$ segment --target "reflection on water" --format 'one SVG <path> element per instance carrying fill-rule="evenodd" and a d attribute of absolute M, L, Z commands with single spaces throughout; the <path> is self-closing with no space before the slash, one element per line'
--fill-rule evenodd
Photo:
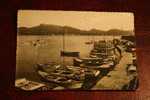
<path fill-rule="evenodd" d="M 61 63 L 71 65 L 72 63 L 72 57 L 61 57 L 60 55 L 60 51 L 64 50 L 67 51 L 76 51 L 80 52 L 80 57 L 87 57 L 88 55 L 88 54 L 92 48 L 93 45 L 91 44 L 88 45 L 84 43 L 90 41 L 106 40 L 110 40 L 115 38 L 119 38 L 121 37 L 109 36 L 76 36 L 72 35 L 74 36 L 64 36 L 66 37 L 60 36 L 18 36 L 17 39 L 17 52 L 16 71 L 16 78 L 21 78 L 25 77 L 34 81 L 39 81 L 39 79 L 36 73 L 35 72 L 34 66 L 38 63 L 40 63 L 55 62 L 59 64 Z"/>

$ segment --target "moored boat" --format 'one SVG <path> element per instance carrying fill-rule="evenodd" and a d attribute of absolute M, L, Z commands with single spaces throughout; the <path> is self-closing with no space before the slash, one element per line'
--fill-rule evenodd
<path fill-rule="evenodd" d="M 46 84 L 41 83 L 28 80 L 25 78 L 20 78 L 22 79 L 17 79 L 15 82 L 15 87 L 16 87 L 22 90 L 27 91 L 33 91 L 40 90 L 38 91 L 45 89 L 45 87 L 48 91 L 48 86 L 44 85 Z"/>
<path fill-rule="evenodd" d="M 79 52 L 73 51 L 61 51 L 61 56 L 76 57 L 79 57 Z"/>
<path fill-rule="evenodd" d="M 57 84 L 61 86 L 64 86 L 69 85 L 73 83 L 73 80 L 69 79 L 68 79 L 65 77 L 60 77 L 53 75 L 50 74 L 39 70 L 37 73 L 41 76 L 42 79 L 48 82 L 56 83 Z"/>
<path fill-rule="evenodd" d="M 93 44 L 95 42 L 91 41 L 88 41 L 84 43 L 86 44 L 90 45 L 88 44 Z"/>

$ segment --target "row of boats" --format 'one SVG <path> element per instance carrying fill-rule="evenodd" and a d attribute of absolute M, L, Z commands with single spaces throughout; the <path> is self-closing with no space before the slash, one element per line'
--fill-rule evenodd
<path fill-rule="evenodd" d="M 83 81 L 85 80 L 85 76 L 88 74 L 94 75 L 92 76 L 95 77 L 101 72 L 97 70 L 92 69 L 94 70 L 89 70 L 86 68 L 84 68 L 72 66 L 58 65 L 52 67 L 55 67 L 55 70 L 51 70 L 51 72 L 48 67 L 43 69 L 41 65 L 39 66 L 38 64 L 38 67 L 37 72 L 40 77 L 45 81 L 47 82 L 51 82 L 64 87 L 67 88 L 71 87 L 71 86 L 76 84 L 80 84 L 81 85 L 75 88 L 81 88 L 82 86 Z M 48 70 L 50 71 L 47 71 Z"/>
<path fill-rule="evenodd" d="M 105 75 L 111 70 L 113 70 L 113 69 L 120 59 L 120 55 L 122 54 L 119 54 L 113 41 L 107 41 L 103 40 L 105 41 L 99 41 L 95 42 L 94 41 L 93 48 L 89 54 L 90 55 L 86 58 L 80 58 L 79 53 L 80 52 L 69 52 L 61 51 L 61 56 L 73 56 L 73 64 L 72 66 L 68 65 L 56 64 L 52 63 L 42 64 L 37 64 L 35 68 L 35 70 L 38 75 L 41 79 L 43 81 L 49 83 L 53 83 L 57 85 L 58 86 L 65 87 L 62 89 L 79 89 L 83 88 L 85 89 L 89 89 L 89 87 L 92 87 L 99 78 Z M 50 89 L 54 89 L 55 87 L 50 88 Z M 87 86 L 86 87 L 86 88 L 83 87 Z"/>
<path fill-rule="evenodd" d="M 92 79 L 94 84 L 94 80 L 95 80 L 101 75 L 106 75 L 109 71 L 113 69 L 116 63 L 116 59 L 118 59 L 115 53 L 114 52 L 115 48 L 112 41 L 98 41 L 93 44 L 93 48 L 87 58 L 80 58 L 78 55 L 80 54 L 76 52 L 63 52 L 61 51 L 62 56 L 71 56 L 71 54 L 74 58 L 73 59 L 73 65 L 71 66 L 67 65 L 63 65 L 51 64 L 52 63 L 46 64 L 37 64 L 36 69 L 37 74 L 41 77 L 41 79 L 45 81 L 45 82 L 49 82 L 54 83 L 60 86 L 65 87 L 65 89 L 81 89 L 85 85 L 90 84 L 87 82 L 86 84 L 85 80 L 89 80 L 87 79 L 88 77 L 90 81 Z"/>

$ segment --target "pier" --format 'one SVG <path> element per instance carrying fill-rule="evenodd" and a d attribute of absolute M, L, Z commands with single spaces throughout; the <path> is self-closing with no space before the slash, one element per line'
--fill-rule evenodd
<path fill-rule="evenodd" d="M 131 64 L 132 62 L 132 58 L 133 60 L 132 54 L 127 52 L 123 52 L 122 57 L 119 63 L 119 64 L 116 65 L 114 69 L 107 74 L 107 75 L 100 79 L 92 89 L 93 90 L 97 90 L 95 89 L 101 90 L 99 89 L 105 90 L 103 89 L 108 90 L 121 90 L 125 85 L 129 84 L 132 79 L 133 81 L 134 75 L 131 75 L 130 78 L 127 72 L 127 68 L 128 64 Z"/>

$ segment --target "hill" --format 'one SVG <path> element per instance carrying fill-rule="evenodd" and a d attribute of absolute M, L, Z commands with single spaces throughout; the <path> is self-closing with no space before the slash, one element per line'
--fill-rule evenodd
<path fill-rule="evenodd" d="M 40 24 L 40 25 L 28 28 L 26 27 L 19 27 L 18 30 L 18 35 L 132 35 L 134 34 L 133 31 L 127 31 L 115 29 L 107 30 L 109 31 L 104 31 L 96 29 L 92 29 L 88 31 L 82 30 L 68 26 L 51 25 L 47 24 Z"/>

